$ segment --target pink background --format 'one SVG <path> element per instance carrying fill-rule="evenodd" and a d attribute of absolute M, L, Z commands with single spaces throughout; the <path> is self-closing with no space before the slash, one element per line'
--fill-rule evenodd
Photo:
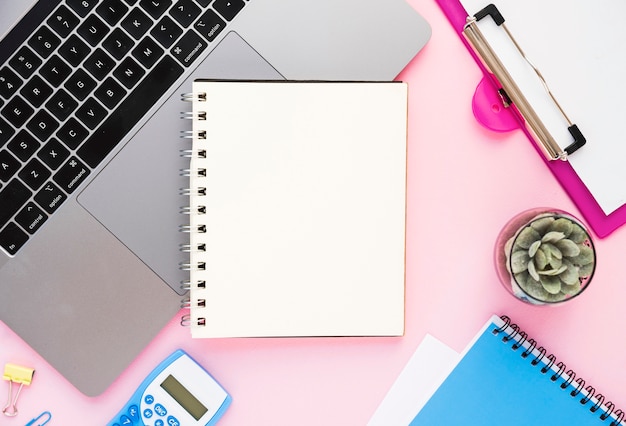
<path fill-rule="evenodd" d="M 603 239 L 595 239 L 599 261 L 595 278 L 587 292 L 569 304 L 554 308 L 537 308 L 516 301 L 499 285 L 493 264 L 493 246 L 500 228 L 514 215 L 530 207 L 553 206 L 581 216 L 521 131 L 499 134 L 483 129 L 472 116 L 471 99 L 481 74 L 434 0 L 408 0 L 432 25 L 433 35 L 426 47 L 397 78 L 410 83 L 406 303 L 406 332 L 403 338 L 350 338 L 191 340 L 176 318 L 166 327 L 106 392 L 95 398 L 84 397 L 13 333 L 0 322 L 0 367 L 9 362 L 34 367 L 37 371 L 32 385 L 23 390 L 18 406 L 21 414 L 13 419 L 0 417 L 1 425 L 22 425 L 46 409 L 53 413 L 50 425 L 103 424 L 112 419 L 147 373 L 168 354 L 179 347 L 189 352 L 231 393 L 234 401 L 219 425 L 365 425 L 425 334 L 430 333 L 460 352 L 491 314 L 508 314 L 524 330 L 618 406 L 626 410 L 626 342 L 622 329 L 625 288 L 623 254 L 626 247 L 626 227 Z M 0 389 L 0 402 L 4 403 L 7 388 Z"/>

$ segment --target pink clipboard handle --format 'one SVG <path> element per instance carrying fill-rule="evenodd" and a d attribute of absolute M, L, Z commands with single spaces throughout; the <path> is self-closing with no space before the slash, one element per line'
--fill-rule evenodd
<path fill-rule="evenodd" d="M 626 204 L 622 206 L 607 216 L 574 170 L 568 161 L 548 161 L 523 125 L 520 117 L 508 109 L 500 108 L 493 105 L 501 104 L 497 90 L 492 79 L 480 60 L 469 45 L 462 33 L 468 14 L 458 0 L 436 0 L 457 34 L 477 64 L 483 70 L 484 77 L 478 85 L 472 100 L 472 109 L 475 117 L 482 125 L 491 130 L 501 132 L 519 129 L 524 132 L 535 148 L 542 159 L 578 208 L 583 217 L 598 237 L 604 238 L 626 223 Z"/>

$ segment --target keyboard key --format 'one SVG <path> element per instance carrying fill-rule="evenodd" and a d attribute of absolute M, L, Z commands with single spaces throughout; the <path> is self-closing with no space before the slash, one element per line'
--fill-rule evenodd
<path fill-rule="evenodd" d="M 78 27 L 77 31 L 91 46 L 95 46 L 103 40 L 106 35 L 110 31 L 110 27 L 104 22 L 95 15 L 91 15 L 86 18 L 84 22 Z"/>
<path fill-rule="evenodd" d="M 71 149 L 76 149 L 85 139 L 89 133 L 87 129 L 74 118 L 70 118 L 66 123 L 62 125 L 56 135 L 63 143 Z"/>
<path fill-rule="evenodd" d="M 65 191 L 70 194 L 79 187 L 81 183 L 85 180 L 90 173 L 89 169 L 79 160 L 75 157 L 71 157 L 56 173 L 52 179 Z"/>
<path fill-rule="evenodd" d="M 94 93 L 97 99 L 110 109 L 113 109 L 123 98 L 127 93 L 125 89 L 115 80 L 113 78 L 109 77 L 99 86 Z"/>
<path fill-rule="evenodd" d="M 30 48 L 24 46 L 18 50 L 18 51 L 9 62 L 15 71 L 24 78 L 29 78 L 40 65 L 41 65 L 42 61 Z"/>
<path fill-rule="evenodd" d="M 58 34 L 63 38 L 67 37 L 75 27 L 77 27 L 79 23 L 79 18 L 66 7 L 62 4 L 51 16 L 47 21 L 47 24 Z"/>
<path fill-rule="evenodd" d="M 106 50 L 111 55 L 118 60 L 124 57 L 130 50 L 134 44 L 133 40 L 128 36 L 120 29 L 116 29 L 103 41 L 103 46 Z"/>
<path fill-rule="evenodd" d="M 27 123 L 27 127 L 36 137 L 42 141 L 46 141 L 54 132 L 59 126 L 59 124 L 49 113 L 44 110 L 39 110 L 31 120 Z"/>
<path fill-rule="evenodd" d="M 41 226 L 47 219 L 47 215 L 37 205 L 30 201 L 15 218 L 16 222 L 31 235 L 38 230 Z"/>
<path fill-rule="evenodd" d="M 45 59 L 60 45 L 61 41 L 51 30 L 44 26 L 37 30 L 29 40 L 28 42 L 29 46 L 41 56 Z"/>
<path fill-rule="evenodd" d="M 114 26 L 113 25 L 117 24 L 128 11 L 128 7 L 123 3 L 119 0 L 104 0 L 96 9 L 96 13 L 110 25 Z"/>
<path fill-rule="evenodd" d="M 97 85 L 96 81 L 92 78 L 82 69 L 78 69 L 67 81 L 64 86 L 65 88 L 79 100 L 84 100 L 91 92 Z"/>
<path fill-rule="evenodd" d="M 192 64 L 195 60 L 208 46 L 207 42 L 205 41 L 193 31 L 190 31 L 182 37 L 174 46 L 171 50 L 172 54 L 186 67 Z"/>
<path fill-rule="evenodd" d="M 130 89 L 138 83 L 138 82 L 145 73 L 145 72 L 141 66 L 131 58 L 126 58 L 118 67 L 113 73 L 113 74 L 126 88 Z"/>
<path fill-rule="evenodd" d="M 83 65 L 92 75 L 94 77 L 98 80 L 102 80 L 114 67 L 116 64 L 114 60 L 102 49 L 98 48 L 92 54 L 89 58 L 87 58 Z"/>
<path fill-rule="evenodd" d="M 169 17 L 166 16 L 160 20 L 152 30 L 150 34 L 160 43 L 166 48 L 170 47 L 181 34 L 182 34 L 183 30 Z"/>
<path fill-rule="evenodd" d="M 53 170 L 56 170 L 64 161 L 69 155 L 69 151 L 55 138 L 51 138 L 37 154 L 42 161 L 46 165 Z"/>
<path fill-rule="evenodd" d="M 18 171 L 22 164 L 10 153 L 6 150 L 0 150 L 0 179 L 2 182 L 6 182 Z"/>
<path fill-rule="evenodd" d="M 25 123 L 27 119 L 31 117 L 34 112 L 34 110 L 24 99 L 19 96 L 15 96 L 14 98 L 5 105 L 1 112 L 2 116 L 6 118 L 14 127 L 21 127 Z"/>
<path fill-rule="evenodd" d="M 28 241 L 28 235 L 15 224 L 11 221 L 0 233 L 0 246 L 5 250 L 11 255 L 15 255 L 20 248 Z"/>
<path fill-rule="evenodd" d="M 91 167 L 95 167 L 105 158 L 144 115 L 159 99 L 165 91 L 169 89 L 183 72 L 183 68 L 171 57 L 165 56 L 160 60 L 135 89 L 87 140 L 83 144 L 76 153 Z"/>
<path fill-rule="evenodd" d="M 52 182 L 47 182 L 44 186 L 34 197 L 35 202 L 41 206 L 48 214 L 54 213 L 59 207 L 68 197 Z"/>
<path fill-rule="evenodd" d="M 68 93 L 64 89 L 59 89 L 59 91 L 54 94 L 46 104 L 46 109 L 50 112 L 61 122 L 68 118 L 71 113 L 77 108 L 78 102 Z"/>
<path fill-rule="evenodd" d="M 39 148 L 41 144 L 28 132 L 25 130 L 21 130 L 9 143 L 7 147 L 13 154 L 23 162 L 26 162 Z"/>
<path fill-rule="evenodd" d="M 22 84 L 22 80 L 10 69 L 4 66 L 0 71 L 0 95 L 6 99 L 10 98 L 18 89 Z"/>
<path fill-rule="evenodd" d="M 31 189 L 36 190 L 42 186 L 46 181 L 50 177 L 51 173 L 44 164 L 41 163 L 36 157 L 30 160 L 18 174 L 22 181 L 28 185 Z"/>
<path fill-rule="evenodd" d="M 15 132 L 15 131 L 14 127 L 4 120 L 0 118 L 0 146 L 2 146 L 12 137 Z"/>
<path fill-rule="evenodd" d="M 57 55 L 53 55 L 40 69 L 40 73 L 45 80 L 50 84 L 55 87 L 60 86 L 63 82 L 71 73 L 71 67 Z"/>
<path fill-rule="evenodd" d="M 170 11 L 170 15 L 182 26 L 186 28 L 200 15 L 201 9 L 191 0 L 179 0 Z"/>
<path fill-rule="evenodd" d="M 95 7 L 99 0 L 66 0 L 66 2 L 79 16 L 84 17 Z"/>
<path fill-rule="evenodd" d="M 76 117 L 84 124 L 89 128 L 93 130 L 107 115 L 107 110 L 103 107 L 93 98 L 89 98 L 76 112 Z"/>
<path fill-rule="evenodd" d="M 172 0 L 141 0 L 139 4 L 141 8 L 143 8 L 153 19 L 157 19 L 167 11 L 172 4 Z"/>
<path fill-rule="evenodd" d="M 148 31 L 153 24 L 153 22 L 151 18 L 139 8 L 134 8 L 121 23 L 122 27 L 133 37 L 138 40 Z"/>
<path fill-rule="evenodd" d="M 194 24 L 194 28 L 205 38 L 211 43 L 220 33 L 224 29 L 226 25 L 225 21 L 217 15 L 214 11 L 209 9 L 204 13 L 198 21 Z"/>
<path fill-rule="evenodd" d="M 4 226 L 11 218 L 16 213 L 17 213 L 28 200 L 32 193 L 26 186 L 17 179 L 14 179 L 6 185 L 0 192 L 0 206 L 3 206 L 0 210 L 0 227 Z"/>
<path fill-rule="evenodd" d="M 241 10 L 245 6 L 245 2 L 242 0 L 215 0 L 211 6 L 223 17 L 228 21 L 231 21 Z"/>
<path fill-rule="evenodd" d="M 76 67 L 88 56 L 91 51 L 90 47 L 77 36 L 73 34 L 67 40 L 58 50 L 60 54 L 71 66 Z"/>
<path fill-rule="evenodd" d="M 34 76 L 25 85 L 20 92 L 33 106 L 38 107 L 42 105 L 53 92 L 53 89 L 38 76 Z"/>
<path fill-rule="evenodd" d="M 164 50 L 158 46 L 156 42 L 150 38 L 146 37 L 139 43 L 132 53 L 133 57 L 137 59 L 145 68 L 151 68 L 163 54 Z"/>

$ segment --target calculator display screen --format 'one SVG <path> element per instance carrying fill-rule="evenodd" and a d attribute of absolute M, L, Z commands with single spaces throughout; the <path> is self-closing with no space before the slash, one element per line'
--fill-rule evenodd
<path fill-rule="evenodd" d="M 192 416 L 195 420 L 199 420 L 208 410 L 205 406 L 174 377 L 172 375 L 168 375 L 168 377 L 161 383 L 161 387 Z"/>

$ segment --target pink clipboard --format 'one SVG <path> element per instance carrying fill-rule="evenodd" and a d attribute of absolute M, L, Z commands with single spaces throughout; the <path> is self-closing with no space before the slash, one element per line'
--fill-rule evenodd
<path fill-rule="evenodd" d="M 502 103 L 493 79 L 462 33 L 468 14 L 464 8 L 458 0 L 436 0 L 457 34 L 477 64 L 482 70 L 485 76 L 478 85 L 472 101 L 472 109 L 477 120 L 486 127 L 499 132 L 521 129 L 527 136 L 545 163 L 576 205 L 587 223 L 600 238 L 606 237 L 626 222 L 626 205 L 623 205 L 607 216 L 591 193 L 576 173 L 568 161 L 549 161 L 542 153 L 540 148 L 530 133 L 523 124 L 522 118 L 510 109 L 502 107 Z"/>

